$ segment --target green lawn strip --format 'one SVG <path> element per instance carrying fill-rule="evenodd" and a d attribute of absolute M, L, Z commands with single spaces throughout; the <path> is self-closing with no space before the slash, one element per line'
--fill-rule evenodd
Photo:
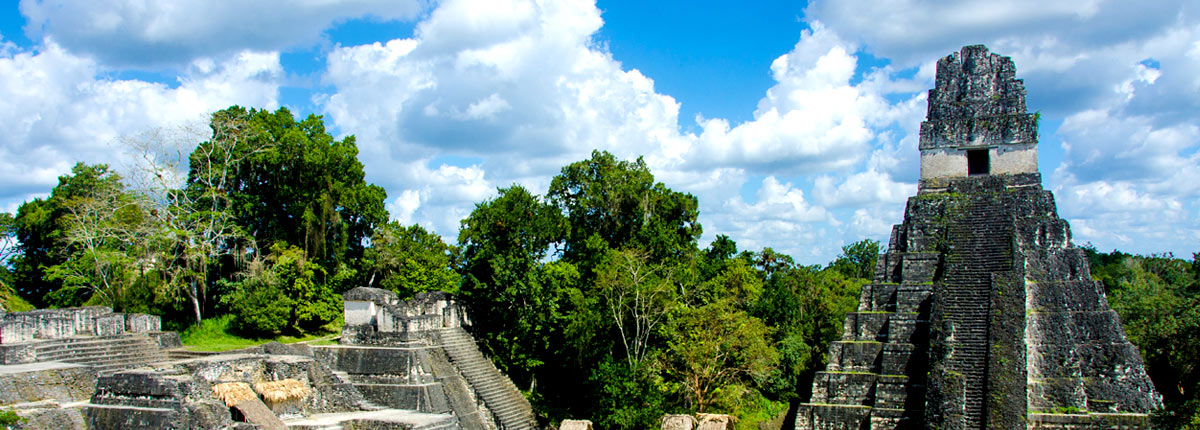
<path fill-rule="evenodd" d="M 321 331 L 297 336 L 283 335 L 271 338 L 247 338 L 234 333 L 230 326 L 233 315 L 224 315 L 206 320 L 185 330 L 180 337 L 184 346 L 191 350 L 197 351 L 218 352 L 251 347 L 274 341 L 284 343 L 333 344 L 339 333 L 343 321 L 339 319 L 323 327 Z"/>

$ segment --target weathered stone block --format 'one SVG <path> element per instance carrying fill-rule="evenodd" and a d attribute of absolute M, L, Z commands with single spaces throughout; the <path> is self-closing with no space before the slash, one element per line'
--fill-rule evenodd
<path fill-rule="evenodd" d="M 933 285 L 929 284 L 911 283 L 905 282 L 897 289 L 895 309 L 897 313 L 916 313 L 920 315 L 928 315 L 930 300 L 932 293 Z"/>
<path fill-rule="evenodd" d="M 0 345 L 0 364 L 9 365 L 35 362 L 37 360 L 36 353 L 36 343 L 24 342 L 22 343 L 16 343 Z"/>
<path fill-rule="evenodd" d="M 916 373 L 922 373 L 927 365 L 927 359 L 925 350 L 912 344 L 902 343 L 885 343 L 882 354 L 880 375 L 910 375 Z"/>
<path fill-rule="evenodd" d="M 909 378 L 905 376 L 893 375 L 880 375 L 876 381 L 874 407 L 878 409 L 889 409 L 899 411 L 903 411 L 907 400 L 908 389 L 907 384 Z M 883 416 L 880 414 L 873 414 L 879 416 Z"/>
<path fill-rule="evenodd" d="M 13 426 L 14 430 L 52 430 L 73 429 L 86 429 L 86 420 L 81 406 L 65 407 L 54 401 L 43 401 L 30 404 L 22 405 L 22 407 L 14 410 L 17 414 L 25 420 Z"/>
<path fill-rule="evenodd" d="M 144 314 L 129 314 L 125 316 L 126 332 L 135 333 L 140 333 L 157 332 L 161 330 L 161 321 L 160 316 Z"/>
<path fill-rule="evenodd" d="M 895 295 L 898 285 L 887 283 L 871 283 L 863 286 L 860 298 L 859 311 L 864 312 L 879 312 L 892 311 L 888 307 L 895 303 Z"/>
<path fill-rule="evenodd" d="M 1108 306 L 1103 294 L 1102 286 L 1096 281 L 1038 281 L 1030 285 L 1029 292 L 1032 307 L 1031 311 L 1038 312 L 1057 312 L 1068 311 L 1073 312 L 1107 310 Z"/>
<path fill-rule="evenodd" d="M 181 340 L 177 332 L 167 331 L 160 331 L 148 333 L 149 336 L 157 341 L 159 347 L 164 349 L 181 348 L 182 346 Z"/>
<path fill-rule="evenodd" d="M 897 283 L 901 280 L 902 256 L 899 252 L 887 252 L 882 253 L 878 256 L 873 278 L 887 282 Z M 893 235 L 900 234 L 894 230 Z"/>
<path fill-rule="evenodd" d="M 885 312 L 853 312 L 847 314 L 846 320 L 844 324 L 844 340 L 853 341 L 879 341 L 886 336 L 887 321 L 891 313 Z"/>
<path fill-rule="evenodd" d="M 852 404 L 863 404 L 869 397 L 874 387 L 877 375 L 871 373 L 857 372 L 817 372 L 814 380 L 813 401 L 819 400 L 823 403 Z"/>
<path fill-rule="evenodd" d="M 1029 331 L 1029 339 L 1039 344 L 1103 343 L 1122 343 L 1124 339 L 1124 334 L 1120 324 L 1119 316 L 1112 310 L 1103 311 L 1053 312 L 1039 312 L 1030 314 Z"/>
<path fill-rule="evenodd" d="M 333 353 L 336 361 L 334 367 L 351 373 L 358 374 L 410 375 L 419 372 L 413 367 L 418 365 L 413 358 L 413 351 L 399 348 L 374 348 L 339 347 L 326 349 Z M 410 383 L 417 383 L 420 381 L 404 381 Z"/>
<path fill-rule="evenodd" d="M 932 282 L 934 273 L 938 266 L 940 261 L 940 255 L 936 253 L 921 253 L 914 252 L 903 254 L 901 273 L 902 279 L 908 283 L 919 283 Z"/>
<path fill-rule="evenodd" d="M 871 408 L 866 406 L 822 404 L 804 404 L 798 412 L 797 417 L 797 430 L 821 429 L 826 430 L 861 430 L 865 424 L 869 423 Z"/>
<path fill-rule="evenodd" d="M 95 387 L 96 375 L 94 370 L 86 366 L 55 362 L 57 363 L 44 363 L 0 366 L 0 406 L 49 400 L 65 403 L 84 401 L 90 398 Z"/>
<path fill-rule="evenodd" d="M 923 344 L 927 342 L 928 338 L 928 320 L 920 319 L 920 315 L 914 312 L 897 312 L 889 319 L 887 332 L 889 342 L 893 342 L 915 344 Z"/>
<path fill-rule="evenodd" d="M 593 430 L 593 423 L 588 420 L 564 420 L 560 423 L 559 430 Z M 676 430 L 675 428 L 668 429 L 664 424 L 663 430 Z M 677 430 L 692 430 L 691 427 L 684 429 L 682 428 Z M 666 417 L 664 417 L 665 422 Z"/>
<path fill-rule="evenodd" d="M 829 356 L 830 370 L 848 372 L 869 372 L 876 367 L 882 348 L 882 343 L 875 341 L 839 341 L 831 344 Z"/>
<path fill-rule="evenodd" d="M 94 332 L 97 336 L 112 336 L 124 333 L 125 329 L 125 319 L 123 314 L 110 314 L 95 317 L 94 321 L 95 325 Z"/>
<path fill-rule="evenodd" d="M 699 413 L 701 414 L 697 414 L 698 422 L 697 430 L 734 430 L 735 417 L 728 415 Z"/>
<path fill-rule="evenodd" d="M 1028 395 L 1029 407 L 1034 410 L 1047 411 L 1052 411 L 1069 408 L 1074 408 L 1080 410 L 1088 410 L 1087 399 L 1082 378 L 1073 377 L 1065 378 L 1047 378 L 1031 380 L 1028 384 Z"/>
<path fill-rule="evenodd" d="M 660 430 L 691 430 L 695 429 L 697 422 L 695 418 L 690 415 L 676 414 L 669 414 L 663 416 L 660 421 L 661 423 Z M 591 430 L 590 424 L 592 423 L 588 422 L 588 430 Z M 565 427 L 560 427 L 560 430 L 566 430 Z"/>

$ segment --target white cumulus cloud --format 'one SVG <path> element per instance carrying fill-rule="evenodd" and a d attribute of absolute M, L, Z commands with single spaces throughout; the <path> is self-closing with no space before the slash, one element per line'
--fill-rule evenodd
<path fill-rule="evenodd" d="M 421 0 L 267 0 L 263 1 L 199 0 L 149 1 L 133 0 L 20 0 L 20 11 L 27 18 L 26 31 L 34 41 L 49 36 L 73 53 L 95 57 L 104 64 L 123 67 L 167 67 L 187 65 L 197 57 L 225 57 L 244 50 L 273 51 L 317 42 L 325 29 L 338 22 L 354 18 L 381 20 L 411 19 L 421 11 Z"/>

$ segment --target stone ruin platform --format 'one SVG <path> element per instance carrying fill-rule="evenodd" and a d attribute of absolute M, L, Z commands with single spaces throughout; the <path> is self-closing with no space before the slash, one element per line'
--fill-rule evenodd
<path fill-rule="evenodd" d="M 451 294 L 426 293 L 404 302 L 386 290 L 359 288 L 345 294 L 347 324 L 340 345 L 269 344 L 221 353 L 199 353 L 182 350 L 177 333 L 161 332 L 157 316 L 115 314 L 103 307 L 47 310 L 0 315 L 0 408 L 13 409 L 28 420 L 17 428 L 42 429 L 75 428 L 134 430 L 168 428 L 213 429 L 310 429 L 513 430 L 537 428 L 531 407 L 513 384 L 484 357 L 465 328 L 470 320 Z M 290 390 L 268 393 L 270 384 Z"/>
<path fill-rule="evenodd" d="M 94 368 L 98 374 L 110 374 L 119 370 L 165 362 L 170 359 L 170 351 L 182 347 L 177 333 L 161 331 L 160 317 L 152 315 L 115 313 L 108 307 L 72 308 L 40 310 L 0 314 L 0 365 L 6 365 L 56 361 L 80 364 Z"/>
<path fill-rule="evenodd" d="M 345 412 L 318 414 L 300 418 L 289 419 L 284 421 L 290 429 L 301 430 L 313 430 L 345 428 L 348 423 L 360 423 L 365 426 L 369 425 L 371 429 L 386 430 L 447 430 L 460 428 L 454 418 L 445 414 L 431 414 L 407 410 L 388 409 L 384 410 Z"/>

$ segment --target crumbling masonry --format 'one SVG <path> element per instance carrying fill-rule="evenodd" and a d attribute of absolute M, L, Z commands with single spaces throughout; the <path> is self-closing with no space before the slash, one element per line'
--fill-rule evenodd
<path fill-rule="evenodd" d="M 0 410 L 12 410 L 26 420 L 15 427 L 27 429 L 297 429 L 522 430 L 538 427 L 529 403 L 509 380 L 480 351 L 465 327 L 470 320 L 452 295 L 432 291 L 403 302 L 391 291 L 358 287 L 344 294 L 346 324 L 339 345 L 285 345 L 274 343 L 219 354 L 183 351 L 176 333 L 159 331 L 158 316 L 115 314 L 103 307 L 0 313 Z"/>
<path fill-rule="evenodd" d="M 1138 350 L 1126 339 L 1117 314 L 1109 308 L 1102 286 L 1091 278 L 1084 251 L 1071 245 L 1068 222 L 1058 217 L 1052 193 L 1042 189 L 1036 161 L 1037 115 L 1026 112 L 1024 83 L 1016 78 L 1012 59 L 993 54 L 982 46 L 968 46 L 938 62 L 935 88 L 929 92 L 927 120 L 920 125 L 921 175 L 918 195 L 909 198 L 903 223 L 894 227 L 887 252 L 879 257 L 873 282 L 863 288 L 858 311 L 847 315 L 842 339 L 830 345 L 827 368 L 815 376 L 811 400 L 800 409 L 796 429 L 1068 429 L 1149 428 L 1148 413 L 1162 405 L 1147 376 Z"/>

